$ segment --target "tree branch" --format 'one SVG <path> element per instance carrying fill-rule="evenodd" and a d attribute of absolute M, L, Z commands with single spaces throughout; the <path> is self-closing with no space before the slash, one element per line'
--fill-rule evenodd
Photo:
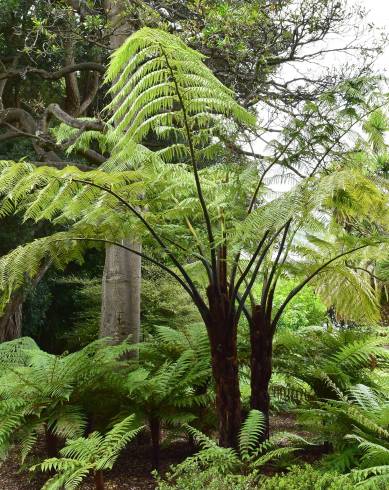
<path fill-rule="evenodd" d="M 58 80 L 68 74 L 73 73 L 79 71 L 95 71 L 104 74 L 106 68 L 102 64 L 94 62 L 82 62 L 63 67 L 59 70 L 51 72 L 39 68 L 28 66 L 21 69 L 9 69 L 6 71 L 0 73 L 0 80 L 20 77 L 20 78 L 24 79 L 30 75 L 36 75 L 43 79 L 48 80 Z"/>
<path fill-rule="evenodd" d="M 71 127 L 82 130 L 93 130 L 102 132 L 106 129 L 106 125 L 103 121 L 99 120 L 85 120 L 78 118 L 72 117 L 66 112 L 56 103 L 51 103 L 46 109 L 43 117 L 42 124 L 42 130 L 45 134 L 47 132 L 48 122 L 50 115 L 54 115 L 57 119 Z"/>

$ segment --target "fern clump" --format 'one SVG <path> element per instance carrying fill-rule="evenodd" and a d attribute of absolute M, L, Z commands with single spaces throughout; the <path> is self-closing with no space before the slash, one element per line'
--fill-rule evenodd
<path fill-rule="evenodd" d="M 93 342 L 78 352 L 61 356 L 52 355 L 40 350 L 32 339 L 24 338 L 0 344 L 0 364 L 2 371 L 0 378 L 0 450 L 5 456 L 12 442 L 19 440 L 22 460 L 27 456 L 43 432 L 61 440 L 73 439 L 83 435 L 87 425 L 87 420 L 93 416 L 95 424 L 105 427 L 110 419 L 120 408 L 123 362 L 119 359 L 128 348 L 127 344 L 116 346 L 110 346 L 103 340 Z"/>
<path fill-rule="evenodd" d="M 207 407 L 214 402 L 214 393 L 210 385 L 211 375 L 209 343 L 203 325 L 199 324 L 175 330 L 168 327 L 155 327 L 154 337 L 134 347 L 139 349 L 140 360 L 139 365 L 134 367 L 127 376 L 124 387 L 129 407 L 149 426 L 152 442 L 153 467 L 158 467 L 162 426 L 174 432 L 182 432 L 181 427 L 183 423 L 196 423 L 196 419 L 203 418 Z M 198 422 L 204 424 L 204 419 Z"/>
<path fill-rule="evenodd" d="M 343 472 L 354 468 L 352 474 L 358 481 L 371 479 L 380 483 L 386 482 L 389 472 L 389 461 L 388 457 L 389 445 L 389 427 L 388 409 L 389 403 L 388 394 L 374 390 L 364 385 L 352 386 L 346 393 L 339 390 L 340 400 L 330 400 L 318 402 L 309 408 L 299 410 L 300 421 L 316 436 L 316 442 L 330 442 L 334 451 L 325 460 L 326 466 Z"/>
<path fill-rule="evenodd" d="M 382 385 L 382 376 L 386 371 L 389 364 L 389 353 L 385 346 L 387 341 L 385 337 L 378 336 L 374 329 L 360 328 L 339 329 L 320 327 L 306 327 L 294 332 L 287 330 L 279 331 L 275 338 L 274 350 L 275 354 L 275 372 L 288 377 L 288 379 L 279 379 L 277 387 L 277 376 L 275 376 L 273 386 L 274 394 L 282 399 L 283 391 L 287 400 L 290 387 L 290 401 L 297 401 L 300 405 L 314 399 L 341 399 L 341 391 L 350 389 L 354 385 L 364 385 L 380 390 Z"/>
<path fill-rule="evenodd" d="M 129 442 L 133 440 L 143 428 L 136 423 L 134 415 L 130 415 L 115 425 L 105 435 L 95 431 L 87 437 L 82 437 L 73 440 L 69 440 L 64 448 L 60 452 L 61 457 L 48 459 L 39 464 L 32 467 L 31 472 L 39 469 L 42 471 L 53 471 L 57 474 L 48 480 L 42 488 L 42 490 L 52 490 L 62 488 L 66 490 L 72 490 L 79 487 L 88 474 L 91 473 L 95 474 L 96 488 L 104 489 L 102 472 L 111 469 L 121 452 Z"/>
<path fill-rule="evenodd" d="M 262 477 L 259 481 L 259 488 L 266 490 L 353 490 L 355 487 L 351 479 L 334 471 L 329 471 L 325 472 L 319 468 L 315 468 L 309 465 L 305 465 L 301 467 L 297 466 L 292 467 L 285 473 L 271 477 Z"/>
<path fill-rule="evenodd" d="M 186 459 L 184 463 L 177 466 L 171 476 L 172 480 L 194 470 L 208 472 L 212 474 L 217 473 L 221 476 L 242 474 L 251 475 L 252 481 L 259 476 L 261 469 L 266 465 L 288 461 L 292 454 L 311 443 L 296 435 L 288 433 L 277 433 L 264 442 L 261 442 L 266 425 L 264 416 L 260 411 L 251 410 L 242 426 L 239 437 L 238 449 L 222 447 L 209 437 L 192 427 L 187 426 L 188 431 L 200 447 L 200 451 L 193 456 Z M 292 446 L 293 443 L 298 443 L 298 446 Z"/>

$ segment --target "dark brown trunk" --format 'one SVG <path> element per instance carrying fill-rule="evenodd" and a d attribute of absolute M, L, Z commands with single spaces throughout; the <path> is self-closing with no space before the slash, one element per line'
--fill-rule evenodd
<path fill-rule="evenodd" d="M 0 342 L 10 341 L 21 337 L 22 333 L 22 319 L 23 303 L 25 299 L 25 295 L 24 291 L 19 289 L 13 293 L 0 318 Z M 42 279 L 51 265 L 51 261 L 43 263 L 31 283 L 31 288 L 35 288 Z"/>
<path fill-rule="evenodd" d="M 241 424 L 241 406 L 239 382 L 239 374 L 237 348 L 237 326 L 236 321 L 232 319 L 234 311 L 230 312 L 230 306 L 227 295 L 222 293 L 215 293 L 209 289 L 208 294 L 210 306 L 210 317 L 206 324 L 210 340 L 212 361 L 212 370 L 216 388 L 216 407 L 219 423 L 219 442 L 222 447 L 237 447 L 238 437 Z"/>
<path fill-rule="evenodd" d="M 22 323 L 22 311 L 24 296 L 20 291 L 13 294 L 4 311 L 0 319 L 0 342 L 4 342 L 13 340 L 17 338 L 21 337 Z"/>
<path fill-rule="evenodd" d="M 160 454 L 160 419 L 157 417 L 151 417 L 149 421 L 151 436 L 151 442 L 152 452 L 151 456 L 152 464 L 152 469 L 159 470 Z"/>
<path fill-rule="evenodd" d="M 96 470 L 94 475 L 95 489 L 98 490 L 104 490 L 105 488 L 104 482 L 103 471 L 101 470 Z"/>
<path fill-rule="evenodd" d="M 382 288 L 380 300 L 380 304 L 381 324 L 385 327 L 389 327 L 389 290 L 386 286 Z"/>
<path fill-rule="evenodd" d="M 48 428 L 46 426 L 45 431 L 45 437 L 46 451 L 49 458 L 57 457 L 58 455 L 60 445 L 60 441 L 58 437 Z"/>
<path fill-rule="evenodd" d="M 272 332 L 270 323 L 266 318 L 261 306 L 253 306 L 252 322 L 250 328 L 251 356 L 250 362 L 251 368 L 251 396 L 250 405 L 251 409 L 259 410 L 264 414 L 266 424 L 262 439 L 265 440 L 269 438 L 269 413 L 270 407 L 269 384 L 272 372 Z"/>

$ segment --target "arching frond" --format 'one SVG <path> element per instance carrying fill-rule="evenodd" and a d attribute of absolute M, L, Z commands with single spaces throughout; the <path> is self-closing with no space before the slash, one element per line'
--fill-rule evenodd
<path fill-rule="evenodd" d="M 170 139 L 172 144 L 158 153 L 166 161 L 187 160 L 190 155 L 190 144 L 200 158 L 206 148 L 206 157 L 211 157 L 218 148 L 211 139 L 231 120 L 250 125 L 255 124 L 255 118 L 238 104 L 234 99 L 233 93 L 222 84 L 204 64 L 202 55 L 186 46 L 178 37 L 157 29 L 144 28 L 137 31 L 113 54 L 106 77 L 107 81 L 112 82 L 111 92 L 114 96 L 108 108 L 113 112 L 111 122 L 115 124 L 114 132 L 118 140 L 113 153 L 120 154 L 126 151 L 127 144 L 142 143 L 151 133 L 164 140 Z"/>

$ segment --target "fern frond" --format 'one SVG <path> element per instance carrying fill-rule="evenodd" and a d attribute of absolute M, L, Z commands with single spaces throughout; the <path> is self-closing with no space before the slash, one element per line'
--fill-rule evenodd
<path fill-rule="evenodd" d="M 239 448 L 241 456 L 243 460 L 248 459 L 250 455 L 256 448 L 266 425 L 265 418 L 261 411 L 255 410 L 251 410 L 249 413 L 242 426 L 239 437 Z"/>

